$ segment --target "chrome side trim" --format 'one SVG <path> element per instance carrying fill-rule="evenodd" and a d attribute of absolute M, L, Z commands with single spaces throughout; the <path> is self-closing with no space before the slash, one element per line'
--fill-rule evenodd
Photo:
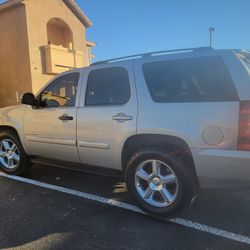
<path fill-rule="evenodd" d="M 98 143 L 90 142 L 82 141 L 78 141 L 78 146 L 81 147 L 95 148 L 104 149 L 109 149 L 110 147 L 110 145 L 105 143 Z"/>
<path fill-rule="evenodd" d="M 47 143 L 52 144 L 56 144 L 72 146 L 76 146 L 76 141 L 72 140 L 63 140 L 59 139 L 45 138 L 33 136 L 27 136 L 26 139 L 27 141 L 36 142 Z"/>

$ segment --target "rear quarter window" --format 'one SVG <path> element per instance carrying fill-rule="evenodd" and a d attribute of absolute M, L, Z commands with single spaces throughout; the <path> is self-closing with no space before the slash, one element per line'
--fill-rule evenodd
<path fill-rule="evenodd" d="M 163 61 L 151 62 L 143 64 L 142 68 L 143 68 L 144 77 L 153 100 L 156 102 L 164 103 L 169 102 L 210 102 L 233 101 L 238 101 L 238 95 L 229 72 L 222 58 L 218 56 L 211 56 L 209 57 L 204 57 L 183 59 Z"/>

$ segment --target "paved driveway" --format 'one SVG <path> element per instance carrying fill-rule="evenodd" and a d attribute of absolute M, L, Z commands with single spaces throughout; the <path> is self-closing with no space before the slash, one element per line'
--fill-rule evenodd
<path fill-rule="evenodd" d="M 115 178 L 97 176 L 69 170 L 36 165 L 25 178 L 16 178 L 12 179 L 7 176 L 0 176 L 0 249 L 14 248 L 19 249 L 250 249 L 250 188 L 241 189 L 209 190 L 202 190 L 199 196 L 189 211 L 181 218 L 171 221 L 163 219 L 157 220 L 141 213 L 131 200 L 123 183 L 119 179 Z"/>

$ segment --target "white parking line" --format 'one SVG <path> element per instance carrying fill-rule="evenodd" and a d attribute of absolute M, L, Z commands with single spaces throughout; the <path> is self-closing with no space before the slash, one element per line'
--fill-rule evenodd
<path fill-rule="evenodd" d="M 17 176 L 13 176 L 5 174 L 0 171 L 0 176 L 10 179 L 29 184 L 44 188 L 61 192 L 80 197 L 86 199 L 110 205 L 124 209 L 136 212 L 142 214 L 147 214 L 136 206 L 100 196 L 95 195 L 70 189 L 37 181 Z M 245 236 L 237 234 L 223 230 L 198 223 L 188 220 L 180 218 L 176 218 L 174 219 L 166 219 L 166 221 L 181 225 L 189 228 L 205 232 L 214 235 L 224 238 L 232 240 L 250 245 L 250 237 Z"/>

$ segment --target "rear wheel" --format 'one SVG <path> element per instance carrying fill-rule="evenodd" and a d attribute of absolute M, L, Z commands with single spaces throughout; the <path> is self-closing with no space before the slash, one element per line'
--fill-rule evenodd
<path fill-rule="evenodd" d="M 179 213 L 184 211 L 189 205 L 194 195 L 191 174 L 183 163 L 177 159 L 170 153 L 166 152 L 161 149 L 153 148 L 155 149 L 143 149 L 134 154 L 129 161 L 125 173 L 126 182 L 128 188 L 141 208 L 150 213 L 156 215 L 162 215 L 170 217 L 174 217 Z"/>
<path fill-rule="evenodd" d="M 25 152 L 17 135 L 11 131 L 4 131 L 0 132 L 0 169 L 6 173 L 16 175 L 22 175 L 26 173 L 30 166 L 31 165 L 29 160 Z"/>

